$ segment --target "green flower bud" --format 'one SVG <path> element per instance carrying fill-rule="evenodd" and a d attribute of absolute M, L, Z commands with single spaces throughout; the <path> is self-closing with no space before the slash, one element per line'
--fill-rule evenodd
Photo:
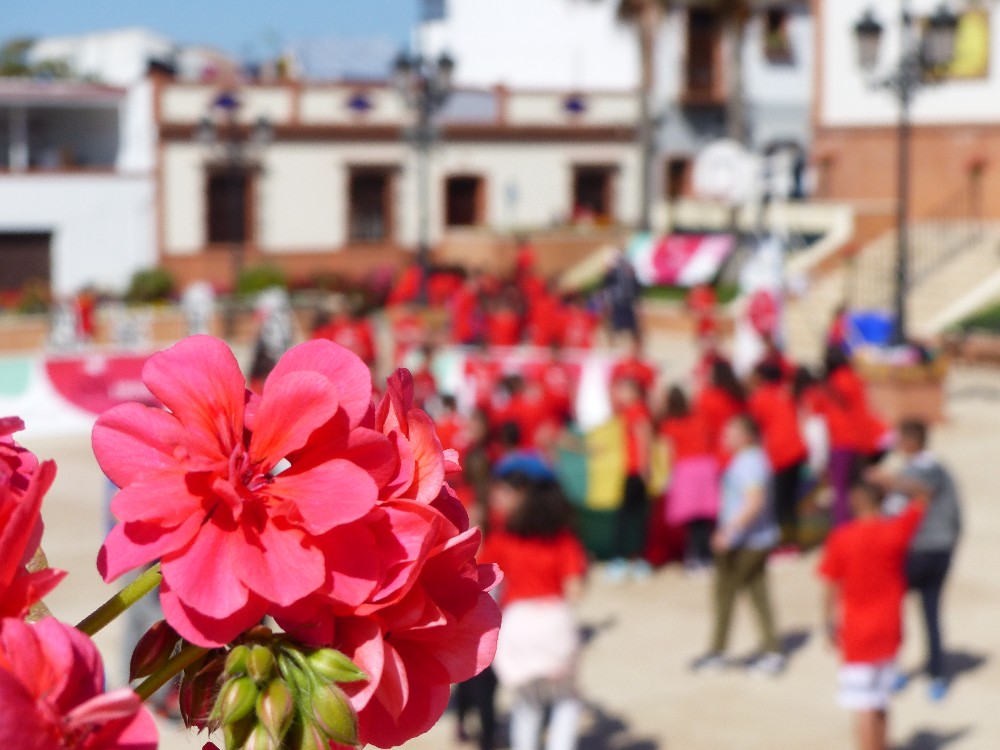
<path fill-rule="evenodd" d="M 310 696 L 312 707 L 312 716 L 318 727 L 329 739 L 341 744 L 356 745 L 358 737 L 358 721 L 356 713 L 342 690 L 333 683 L 315 686 Z"/>
<path fill-rule="evenodd" d="M 247 662 L 251 651 L 249 647 L 245 645 L 238 645 L 231 650 L 227 656 L 225 664 L 225 674 L 229 676 L 239 676 L 247 673 Z"/>
<path fill-rule="evenodd" d="M 296 696 L 303 698 L 308 695 L 311 688 L 311 684 L 309 676 L 301 668 L 296 660 L 290 652 L 284 651 L 278 655 L 277 663 L 279 671 L 284 680 Z"/>
<path fill-rule="evenodd" d="M 323 734 L 321 730 L 311 723 L 307 723 L 303 727 L 296 743 L 291 746 L 298 750 L 328 750 L 329 746 L 329 741 Z"/>
<path fill-rule="evenodd" d="M 308 655 L 307 662 L 315 674 L 327 681 L 339 683 L 348 683 L 367 680 L 368 676 L 360 669 L 349 658 L 339 651 L 331 648 L 324 648 L 315 651 Z"/>
<path fill-rule="evenodd" d="M 257 718 L 261 726 L 265 727 L 276 746 L 280 744 L 291 725 L 295 715 L 293 696 L 287 685 L 280 679 L 275 679 L 270 682 L 257 698 L 256 709 Z"/>
<path fill-rule="evenodd" d="M 232 723 L 225 724 L 222 728 L 224 747 L 228 750 L 235 750 L 244 746 L 257 724 L 254 716 L 246 716 L 242 720 Z"/>
<path fill-rule="evenodd" d="M 222 686 L 211 717 L 216 719 L 224 726 L 237 723 L 252 713 L 255 707 L 258 693 L 256 686 L 251 678 L 245 676 L 232 678 Z"/>
<path fill-rule="evenodd" d="M 265 683 L 269 680 L 274 666 L 274 657 L 270 649 L 264 645 L 255 644 L 250 649 L 249 654 L 246 659 L 246 673 L 259 685 Z"/>
<path fill-rule="evenodd" d="M 280 745 L 280 740 L 273 740 L 267 729 L 262 724 L 257 723 L 242 746 L 241 750 L 277 750 Z"/>

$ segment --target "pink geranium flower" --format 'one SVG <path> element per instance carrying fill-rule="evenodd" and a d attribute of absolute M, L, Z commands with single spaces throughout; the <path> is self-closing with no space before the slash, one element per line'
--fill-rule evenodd
<path fill-rule="evenodd" d="M 451 685 L 472 678 L 493 661 L 500 624 L 500 610 L 488 592 L 499 579 L 495 566 L 479 566 L 474 559 L 480 543 L 480 532 L 475 528 L 450 536 L 456 530 L 449 524 L 440 525 L 441 534 L 408 594 L 396 603 L 365 616 L 344 617 L 337 622 L 335 643 L 372 677 L 370 682 L 357 688 L 351 699 L 359 713 L 361 739 L 366 743 L 385 748 L 394 747 L 429 730 L 442 715 L 448 703 Z"/>
<path fill-rule="evenodd" d="M 30 478 L 38 468 L 39 464 L 38 460 L 32 453 L 16 443 L 12 437 L 13 433 L 23 430 L 25 426 L 23 421 L 18 417 L 0 417 L 0 485 L 7 485 L 17 492 L 25 491 Z"/>
<path fill-rule="evenodd" d="M 42 532 L 40 510 L 43 497 L 50 487 L 55 475 L 55 463 L 48 461 L 38 466 L 29 477 L 22 493 L 0 482 L 0 617 L 26 618 L 31 607 L 54 588 L 65 575 L 63 571 L 48 569 L 29 573 L 26 567 L 39 548 Z"/>
<path fill-rule="evenodd" d="M 362 580 L 356 586 L 327 555 L 327 536 L 344 537 L 337 530 L 369 514 L 376 504 L 383 459 L 389 456 L 385 438 L 374 432 L 369 369 L 352 353 L 329 341 L 311 341 L 286 352 L 265 382 L 260 398 L 248 392 L 233 353 L 218 339 L 197 335 L 151 357 L 143 369 L 143 381 L 168 411 L 132 404 L 115 407 L 100 417 L 93 431 L 94 451 L 103 470 L 121 489 L 112 502 L 112 511 L 122 522 L 112 530 L 99 556 L 99 568 L 106 581 L 159 558 L 162 562 L 161 601 L 167 621 L 187 640 L 203 646 L 220 646 L 260 620 L 270 609 L 285 607 L 319 590 L 363 600 L 374 586 L 375 573 L 358 572 Z"/>
<path fill-rule="evenodd" d="M 0 619 L 0 747 L 22 750 L 52 750 L 59 747 L 68 750 L 152 750 L 157 747 L 157 730 L 152 717 L 132 690 L 125 688 L 103 693 L 103 668 L 99 654 L 92 641 L 76 629 L 49 618 L 32 625 L 17 619 Z"/>

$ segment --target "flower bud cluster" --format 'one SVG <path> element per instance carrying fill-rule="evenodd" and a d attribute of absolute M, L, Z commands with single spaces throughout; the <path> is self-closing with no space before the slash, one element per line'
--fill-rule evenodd
<path fill-rule="evenodd" d="M 366 680 L 367 676 L 349 659 L 340 652 L 330 648 L 308 649 L 282 635 L 275 635 L 267 628 L 257 627 L 229 651 L 215 651 L 204 664 L 198 665 L 188 688 L 192 695 L 202 673 L 217 691 L 205 725 L 211 731 L 221 730 L 226 750 L 326 750 L 331 742 L 341 745 L 354 746 L 358 744 L 358 718 L 348 698 L 338 684 Z M 218 667 L 217 676 L 212 678 L 212 665 Z"/>

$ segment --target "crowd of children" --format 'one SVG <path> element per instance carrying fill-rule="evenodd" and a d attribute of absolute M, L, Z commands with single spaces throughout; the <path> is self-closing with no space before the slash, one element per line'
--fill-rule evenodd
<path fill-rule="evenodd" d="M 831 637 L 842 653 L 841 704 L 857 713 L 858 744 L 864 750 L 885 748 L 888 696 L 905 685 L 894 664 L 900 641 L 900 603 L 908 587 L 920 592 L 926 627 L 932 700 L 947 693 L 939 614 L 941 593 L 960 531 L 959 496 L 950 475 L 927 450 L 926 426 L 909 422 L 894 431 L 878 417 L 839 337 L 832 335 L 822 369 L 815 372 L 790 361 L 773 338 L 766 338 L 760 362 L 743 378 L 716 345 L 715 297 L 702 290 L 689 304 L 705 349 L 687 385 L 662 383 L 658 371 L 644 359 L 636 321 L 624 312 L 626 292 L 619 289 L 607 310 L 610 328 L 628 333 L 629 348 L 608 372 L 608 395 L 621 432 L 624 478 L 610 533 L 613 553 L 604 573 L 613 583 L 650 574 L 648 532 L 659 526 L 683 535 L 683 565 L 691 574 L 714 571 L 714 621 L 707 651 L 692 663 L 696 671 L 730 666 L 725 654 L 735 601 L 746 593 L 758 618 L 761 654 L 749 666 L 772 676 L 786 669 L 769 587 L 768 568 L 775 555 L 795 555 L 824 540 L 814 521 L 803 528 L 804 512 L 829 519 L 830 532 L 818 571 L 827 588 L 825 615 Z M 499 563 L 506 577 L 497 594 L 505 615 L 495 667 L 456 689 L 460 738 L 467 739 L 466 714 L 478 710 L 480 748 L 492 750 L 495 740 L 494 694 L 499 683 L 512 693 L 511 746 L 516 750 L 537 749 L 548 716 L 547 749 L 573 749 L 582 708 L 574 680 L 580 644 L 571 605 L 580 592 L 589 557 L 574 532 L 573 511 L 551 467 L 573 421 L 580 368 L 563 356 L 563 347 L 592 347 L 599 325 L 598 313 L 577 299 L 559 296 L 535 275 L 532 253 L 522 247 L 514 273 L 508 280 L 481 274 L 422 278 L 416 269 L 406 273 L 389 299 L 400 305 L 422 296 L 446 313 L 446 335 L 433 342 L 482 346 L 466 360 L 463 374 L 478 395 L 472 413 L 460 413 L 455 396 L 440 393 L 429 365 L 432 353 L 425 323 L 404 306 L 392 317 L 395 362 L 422 349 L 413 377 L 416 400 L 433 414 L 442 446 L 458 452 L 463 470 L 453 486 L 486 534 L 481 560 Z M 314 334 L 338 341 L 373 365 L 378 357 L 370 319 L 338 309 L 319 321 Z M 544 347 L 547 354 L 512 376 L 490 354 L 491 349 L 522 344 Z M 650 483 L 658 451 L 668 455 L 668 480 L 662 493 Z M 895 443 L 906 460 L 901 472 L 890 474 L 878 463 Z"/>

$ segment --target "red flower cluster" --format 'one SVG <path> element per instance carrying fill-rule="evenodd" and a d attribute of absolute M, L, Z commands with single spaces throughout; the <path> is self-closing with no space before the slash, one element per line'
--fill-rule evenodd
<path fill-rule="evenodd" d="M 162 563 L 161 601 L 167 621 L 187 640 L 203 646 L 226 645 L 268 613 L 303 641 L 339 647 L 371 677 L 351 697 L 361 719 L 361 741 L 387 748 L 427 730 L 444 711 L 450 684 L 473 676 L 491 662 L 501 616 L 489 593 L 497 572 L 474 562 L 480 539 L 444 479 L 456 462 L 442 450 L 428 415 L 412 407 L 412 379 L 404 369 L 389 379 L 387 394 L 375 408 L 369 370 L 354 354 L 332 342 L 316 339 L 284 354 L 258 396 L 247 391 L 234 356 L 221 340 L 198 335 L 152 357 L 144 368 L 143 381 L 168 411 L 132 404 L 113 408 L 99 419 L 93 434 L 94 451 L 104 471 L 121 489 L 111 506 L 120 521 L 103 546 L 98 564 L 106 581 L 159 558 Z"/>
<path fill-rule="evenodd" d="M 158 732 L 151 714 L 143 708 L 139 696 L 127 687 L 103 693 L 103 668 L 99 654 L 92 641 L 76 629 L 48 617 L 35 625 L 14 618 L 0 619 L 0 747 L 24 750 L 50 750 L 54 748 L 69 748 L 73 750 L 152 750 L 156 748 Z"/>
<path fill-rule="evenodd" d="M 0 552 L 0 617 L 25 618 L 32 606 L 54 588 L 65 575 L 63 571 L 48 569 L 29 573 L 26 566 L 40 546 L 43 528 L 40 512 L 42 500 L 55 477 L 55 465 L 51 461 L 40 464 L 35 456 L 15 442 L 11 435 L 25 427 L 21 419 L 14 417 L 0 418 Z"/>

